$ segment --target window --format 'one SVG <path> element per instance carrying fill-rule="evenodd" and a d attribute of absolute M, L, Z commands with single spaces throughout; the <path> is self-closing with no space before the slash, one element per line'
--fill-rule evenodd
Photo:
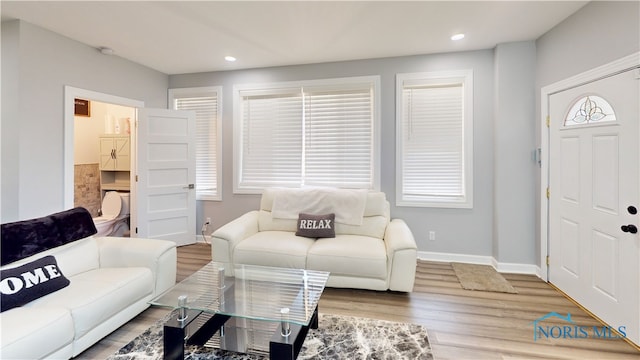
<path fill-rule="evenodd" d="M 472 70 L 447 72 L 403 74 L 397 74 L 396 107 L 397 165 L 397 192 L 396 201 L 398 206 L 414 206 L 460 208 L 471 208 L 473 204 L 472 162 L 473 136 L 472 109 Z"/>
<path fill-rule="evenodd" d="M 275 187 L 331 186 L 345 188 L 379 189 L 379 131 L 377 90 L 380 78 L 376 76 L 256 85 L 239 85 L 234 88 L 234 191 L 238 193 L 259 193 L 264 187 Z"/>
<path fill-rule="evenodd" d="M 177 110 L 193 110 L 196 115 L 196 200 L 221 200 L 221 191 L 220 180 L 221 176 L 220 165 L 221 143 L 220 139 L 221 131 L 221 101 L 222 87 L 200 87 L 198 88 L 191 88 L 169 89 L 169 102 L 171 107 Z"/>
<path fill-rule="evenodd" d="M 564 126 L 567 127 L 578 125 L 591 125 L 599 123 L 616 121 L 616 116 L 611 104 L 601 97 L 592 95 L 579 98 L 574 104 L 569 111 L 564 121 Z"/>

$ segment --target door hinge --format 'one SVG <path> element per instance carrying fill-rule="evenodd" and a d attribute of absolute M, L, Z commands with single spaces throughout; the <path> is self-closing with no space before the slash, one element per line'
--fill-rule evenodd
<path fill-rule="evenodd" d="M 138 234 L 138 227 L 135 228 L 135 233 Z"/>
<path fill-rule="evenodd" d="M 549 127 L 550 127 L 550 117 L 551 116 L 547 115 L 546 120 L 546 126 Z"/>
<path fill-rule="evenodd" d="M 548 200 L 550 197 L 550 190 L 548 186 L 546 190 L 546 196 Z"/>
<path fill-rule="evenodd" d="M 138 182 L 138 175 L 135 175 L 135 182 Z"/>
<path fill-rule="evenodd" d="M 549 257 L 547 254 L 546 259 L 546 265 L 549 266 L 550 264 Z"/>

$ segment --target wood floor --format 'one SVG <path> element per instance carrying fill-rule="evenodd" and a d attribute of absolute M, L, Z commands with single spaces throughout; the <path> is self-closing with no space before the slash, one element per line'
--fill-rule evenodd
<path fill-rule="evenodd" d="M 582 339 L 533 339 L 533 321 L 550 312 L 562 314 L 570 313 L 577 326 L 598 326 L 602 325 L 546 283 L 533 275 L 502 274 L 516 289 L 519 294 L 510 294 L 465 290 L 461 288 L 450 264 L 419 261 L 414 290 L 411 294 L 347 289 L 325 289 L 319 304 L 319 312 L 365 317 L 392 321 L 417 323 L 427 328 L 435 359 L 511 359 L 640 359 L 640 350 L 620 339 L 599 340 L 594 338 Z M 152 307 L 77 357 L 77 359 L 104 359 L 119 349 L 157 320 L 166 314 L 167 310 Z M 178 282 L 211 260 L 210 247 L 206 244 L 197 244 L 178 248 Z M 557 325 L 566 325 L 559 319 Z"/>

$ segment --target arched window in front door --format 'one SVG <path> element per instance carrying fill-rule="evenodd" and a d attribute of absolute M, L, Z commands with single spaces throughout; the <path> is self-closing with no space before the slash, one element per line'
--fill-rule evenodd
<path fill-rule="evenodd" d="M 598 123 L 616 121 L 615 113 L 610 103 L 600 96 L 593 95 L 589 95 L 578 99 L 570 109 L 564 121 L 564 126 L 585 125 L 592 125 Z"/>

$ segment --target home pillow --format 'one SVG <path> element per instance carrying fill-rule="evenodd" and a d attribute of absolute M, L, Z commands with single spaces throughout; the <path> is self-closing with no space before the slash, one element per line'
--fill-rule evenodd
<path fill-rule="evenodd" d="M 296 234 L 294 235 L 312 238 L 335 238 L 335 215 L 334 213 L 323 215 L 316 215 L 300 213 L 298 217 Z"/>
<path fill-rule="evenodd" d="M 0 271 L 0 312 L 24 305 L 34 300 L 68 286 L 70 282 L 62 273 L 58 267 L 56 260 L 53 256 L 46 256 L 15 268 L 7 269 Z"/>

